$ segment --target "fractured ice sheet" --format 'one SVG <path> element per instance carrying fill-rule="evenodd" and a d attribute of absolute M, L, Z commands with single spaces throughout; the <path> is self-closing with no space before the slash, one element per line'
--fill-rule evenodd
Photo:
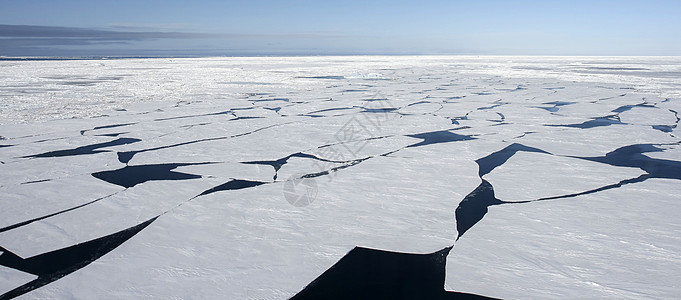
<path fill-rule="evenodd" d="M 460 167 L 462 171 L 443 178 L 436 173 L 424 173 L 437 164 L 423 166 L 410 159 L 380 157 L 385 161 L 398 160 L 387 172 L 356 187 L 353 178 L 367 174 L 384 163 L 378 160 L 340 172 L 329 183 L 325 177 L 318 180 L 320 194 L 309 207 L 296 208 L 281 197 L 282 184 L 263 185 L 252 188 L 213 193 L 198 198 L 167 215 L 163 216 L 134 240 L 119 250 L 120 256 L 108 256 L 99 260 L 97 264 L 74 275 L 97 278 L 102 275 L 101 267 L 139 274 L 139 278 L 133 277 L 122 278 L 116 283 L 130 288 L 117 288 L 108 281 L 94 281 L 82 291 L 109 291 L 118 297 L 132 297 L 145 293 L 165 293 L 182 297 L 197 295 L 212 298 L 228 291 L 237 298 L 249 297 L 260 298 L 273 296 L 283 298 L 291 297 L 357 245 L 405 252 L 426 253 L 435 251 L 451 244 L 455 236 L 455 225 L 449 205 L 457 196 L 452 190 L 464 193 L 475 179 L 475 174 L 463 174 L 464 170 L 475 169 L 454 158 L 449 162 Z M 377 189 L 377 183 L 384 182 L 399 169 L 411 170 L 400 174 L 404 179 L 423 173 L 432 184 L 423 188 L 403 186 L 397 180 Z M 190 289 L 171 283 L 177 280 L 190 280 L 199 285 L 208 284 L 221 286 L 216 289 Z M 70 281 L 80 277 L 71 277 L 55 282 L 57 287 Z M 138 286 L 147 286 L 147 291 L 139 290 Z M 154 244 L 145 243 L 148 239 L 155 240 Z M 267 280 L 268 284 L 263 287 L 262 280 Z"/>
<path fill-rule="evenodd" d="M 37 276 L 28 273 L 22 272 L 12 268 L 8 268 L 0 265 L 0 295 L 10 291 L 37 278 Z"/>
<path fill-rule="evenodd" d="M 156 218 L 151 219 L 131 227 L 112 234 L 64 248 L 33 256 L 24 258 L 17 255 L 6 249 L 0 247 L 0 265 L 39 276 L 33 280 L 4 293 L 0 296 L 4 298 L 11 298 L 19 296 L 57 280 L 89 264 L 117 247 L 134 236 L 153 222 Z"/>
<path fill-rule="evenodd" d="M 443 288 L 446 258 L 451 248 L 447 248 L 433 253 L 423 254 L 400 253 L 356 247 L 345 256 L 336 264 L 291 299 L 297 300 L 304 299 L 325 299 L 389 298 L 393 299 L 406 298 L 452 299 L 489 299 L 477 295 L 445 291 Z M 400 286 L 395 286 L 394 282 L 400 282 Z"/>
<path fill-rule="evenodd" d="M 650 180 L 595 194 L 580 197 L 567 201 L 550 201 L 492 207 L 484 220 L 471 229 L 455 246 L 448 257 L 446 287 L 457 291 L 474 292 L 494 297 L 511 298 L 522 298 L 529 294 L 539 298 L 560 298 L 578 293 L 581 298 L 674 298 L 677 292 L 676 281 L 681 243 L 680 236 L 681 225 L 678 220 L 678 183 L 670 180 Z"/>
<path fill-rule="evenodd" d="M 6 214 L 0 222 L 0 232 L 4 231 L 5 227 L 18 223 L 39 218 L 89 203 L 98 199 L 102 199 L 117 193 L 123 189 L 108 184 L 88 175 L 74 175 L 68 178 L 59 178 L 8 186 L 0 189 L 4 199 L 3 210 Z M 74 197 L 72 190 L 78 190 L 83 194 L 79 197 Z"/>
<path fill-rule="evenodd" d="M 275 298 L 304 297 L 311 288 L 329 292 L 327 278 L 343 278 L 345 271 L 388 275 L 347 282 L 347 288 L 359 288 L 357 295 L 390 296 L 395 290 L 374 285 L 405 286 L 434 295 L 490 296 L 503 298 L 590 297 L 672 298 L 681 292 L 673 279 L 679 276 L 680 231 L 675 203 L 679 201 L 681 81 L 668 75 L 681 70 L 678 58 L 396 57 L 357 57 L 141 59 L 0 63 L 10 80 L 0 82 L 0 204 L 0 263 L 0 294 L 0 298 L 24 293 L 27 298 Z M 76 250 L 76 258 L 35 268 L 39 260 Z M 371 261 L 405 261 L 393 270 L 384 262 L 367 269 L 357 264 L 368 256 Z M 102 251 L 80 251 L 102 241 Z"/>
<path fill-rule="evenodd" d="M 525 152 L 518 152 L 505 163 L 485 176 L 495 188 L 496 196 L 505 201 L 518 201 L 538 199 L 547 197 L 571 194 L 589 190 L 616 183 L 622 180 L 639 177 L 644 171 L 637 168 L 623 168 L 608 166 L 575 158 L 569 158 L 545 154 Z"/>
<path fill-rule="evenodd" d="M 31 256 L 82 242 L 132 226 L 137 223 L 157 216 L 169 210 L 195 196 L 214 185 L 214 182 L 198 182 L 182 181 L 178 182 L 152 181 L 126 190 L 101 200 L 90 205 L 8 231 L 0 233 L 0 245 L 23 257 Z"/>

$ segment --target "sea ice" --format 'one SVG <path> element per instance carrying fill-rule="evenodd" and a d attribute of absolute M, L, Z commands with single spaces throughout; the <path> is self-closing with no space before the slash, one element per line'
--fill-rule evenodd
<path fill-rule="evenodd" d="M 681 104 L 681 59 L 673 57 L 356 57 L 286 57 L 82 60 L 66 61 L 0 61 L 5 78 L 0 84 L 0 248 L 0 297 L 53 298 L 289 298 L 303 290 L 320 291 L 319 280 L 336 263 L 347 273 L 356 270 L 346 264 L 374 255 L 380 260 L 446 258 L 444 289 L 500 298 L 573 298 L 577 297 L 672 298 L 681 293 L 675 279 L 681 276 L 681 224 L 677 221 L 681 167 L 681 141 L 678 136 Z M 408 279 L 382 263 L 360 270 Z M 440 262 L 418 269 L 428 278 L 441 279 Z"/>

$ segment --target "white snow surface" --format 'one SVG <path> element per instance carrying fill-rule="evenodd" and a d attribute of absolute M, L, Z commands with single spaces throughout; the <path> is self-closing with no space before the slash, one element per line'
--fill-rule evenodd
<path fill-rule="evenodd" d="M 0 229 L 36 218 L 40 220 L 0 232 L 0 246 L 25 259 L 110 235 L 158 216 L 153 223 L 112 251 L 75 272 L 21 296 L 25 299 L 61 298 L 284 299 L 294 295 L 357 246 L 407 253 L 430 253 L 454 245 L 447 262 L 445 289 L 508 299 L 547 298 L 675 298 L 681 295 L 681 198 L 679 179 L 657 177 L 585 194 L 577 194 L 649 174 L 641 167 L 616 165 L 590 160 L 626 146 L 649 144 L 662 150 L 639 154 L 663 164 L 681 164 L 681 151 L 678 126 L 681 109 L 681 57 L 580 57 L 352 56 L 348 57 L 266 57 L 19 61 L 0 61 Z M 490 206 L 487 214 L 457 241 L 456 207 L 485 179 L 505 204 Z M 152 177 L 127 188 L 92 175 L 117 169 L 183 163 L 167 170 L 189 177 L 169 181 Z M 545 152 L 518 151 L 480 178 L 478 161 L 516 143 Z M 33 280 L 37 276 L 0 265 L 0 295 Z M 241 189 L 206 192 L 234 179 L 265 183 Z M 314 185 L 306 195 L 301 184 L 292 192 L 286 185 L 307 174 Z M 289 203 L 291 192 L 312 202 L 298 207 Z M 277 170 L 262 161 L 276 161 L 297 153 Z M 139 170 L 124 177 L 150 176 Z M 601 126 L 579 128 L 593 120 Z M 436 140 L 457 135 L 465 140 Z"/>

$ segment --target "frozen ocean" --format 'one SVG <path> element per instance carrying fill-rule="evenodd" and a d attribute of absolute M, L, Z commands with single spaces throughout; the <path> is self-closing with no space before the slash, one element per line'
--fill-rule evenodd
<path fill-rule="evenodd" d="M 48 60 L 0 59 L 0 299 L 189 299 L 447 298 L 559 298 L 672 299 L 681 296 L 681 189 L 681 57 L 338 56 L 334 57 L 251 57 Z"/>

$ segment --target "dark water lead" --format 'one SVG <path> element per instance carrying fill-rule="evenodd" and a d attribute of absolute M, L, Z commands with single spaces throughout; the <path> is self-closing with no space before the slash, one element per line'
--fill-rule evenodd
<path fill-rule="evenodd" d="M 385 113 L 392 112 L 398 110 L 398 108 L 391 107 L 379 108 L 374 108 L 358 107 L 361 108 L 363 113 Z"/>
<path fill-rule="evenodd" d="M 674 124 L 672 125 L 652 125 L 652 128 L 667 133 L 672 132 L 678 125 L 680 121 L 681 123 L 681 117 L 679 117 L 679 113 L 677 111 L 670 109 L 668 109 L 668 111 L 674 114 L 675 118 L 676 119 Z"/>
<path fill-rule="evenodd" d="M 227 120 L 230 121 L 237 121 L 241 120 L 258 119 L 264 118 L 266 117 L 252 116 L 240 116 L 242 117 L 238 117 L 231 119 Z"/>
<path fill-rule="evenodd" d="M 127 164 L 136 154 L 151 151 L 161 150 L 176 147 L 198 143 L 212 141 L 222 140 L 227 139 L 233 136 L 228 136 L 226 137 L 220 137 L 195 140 L 174 144 L 170 145 L 144 149 L 140 150 L 127 151 L 123 151 L 117 152 L 117 155 L 119 162 Z"/>
<path fill-rule="evenodd" d="M 248 101 L 257 102 L 268 102 L 277 101 L 290 102 L 290 99 L 288 98 L 269 98 L 267 99 L 251 99 Z"/>
<path fill-rule="evenodd" d="M 483 179 L 481 184 L 473 191 L 466 196 L 459 204 L 455 211 L 456 222 L 458 235 L 457 240 L 467 231 L 481 220 L 488 211 L 488 207 L 505 203 L 495 197 L 494 190 L 491 184 L 487 181 Z"/>
<path fill-rule="evenodd" d="M 220 185 L 207 190 L 196 196 L 197 197 L 210 194 L 217 192 L 229 190 L 236 190 L 248 188 L 257 186 L 262 185 L 268 183 L 268 182 L 253 181 L 237 179 L 233 179 Z"/>
<path fill-rule="evenodd" d="M 232 110 L 226 110 L 228 111 L 223 111 L 211 113 L 192 115 L 181 116 L 162 118 L 155 119 L 152 121 L 162 121 L 171 120 L 182 119 L 200 117 L 212 116 L 221 115 L 231 115 L 236 117 L 236 116 Z"/>
<path fill-rule="evenodd" d="M 22 185 L 38 183 L 47 182 L 52 181 L 52 179 L 39 179 L 41 180 L 36 180 L 19 183 Z"/>
<path fill-rule="evenodd" d="M 652 125 L 651 127 L 656 130 L 658 130 L 667 133 L 672 132 L 674 127 L 669 125 Z"/>
<path fill-rule="evenodd" d="M 48 284 L 84 267 L 108 253 L 127 241 L 145 228 L 157 219 L 157 216 L 140 224 L 107 236 L 68 247 L 34 256 L 29 258 L 22 258 L 0 246 L 0 265 L 38 276 L 38 278 L 32 281 L 14 289 L 4 294 L 0 295 L 0 300 L 10 299 L 24 294 Z"/>
<path fill-rule="evenodd" d="M 676 127 L 676 124 L 677 126 L 680 121 L 681 123 L 681 117 L 679 115 L 678 111 L 670 109 L 669 110 L 670 112 L 674 114 L 676 119 L 674 127 Z"/>
<path fill-rule="evenodd" d="M 660 148 L 661 144 L 636 144 L 622 147 L 599 157 L 574 157 L 586 160 L 593 161 L 619 167 L 634 167 L 639 168 L 647 172 L 650 178 L 660 178 L 681 180 L 681 161 L 652 158 L 643 154 L 649 152 L 662 152 L 665 150 Z M 678 143 L 670 145 L 678 145 Z"/>
<path fill-rule="evenodd" d="M 308 158 L 317 160 L 325 162 L 331 162 L 331 161 L 319 158 L 315 155 L 307 154 L 300 152 L 295 153 L 280 159 L 267 161 L 253 161 L 241 162 L 245 164 L 268 165 L 273 167 L 275 172 L 273 177 L 273 181 L 277 179 L 278 173 L 282 166 L 286 164 L 290 158 L 295 157 L 304 158 Z"/>
<path fill-rule="evenodd" d="M 107 182 L 127 188 L 149 181 L 172 180 L 185 180 L 202 178 L 202 176 L 198 175 L 172 171 L 177 168 L 183 166 L 213 164 L 213 162 L 203 162 L 201 163 L 178 163 L 156 164 L 144 165 L 128 166 L 115 170 L 105 171 L 93 173 L 91 175 L 96 178 Z"/>
<path fill-rule="evenodd" d="M 463 199 L 459 204 L 455 211 L 458 235 L 457 240 L 468 230 L 481 220 L 488 211 L 488 207 L 508 203 L 500 200 L 495 197 L 493 186 L 482 177 L 503 164 L 519 151 L 551 154 L 543 150 L 527 146 L 518 143 L 514 143 L 506 147 L 477 160 L 476 161 L 479 167 L 479 175 L 482 181 L 480 185 Z M 511 202 L 514 203 L 527 203 L 526 202 Z"/>
<path fill-rule="evenodd" d="M 597 127 L 607 126 L 614 125 L 624 125 L 627 123 L 622 123 L 618 115 L 611 115 L 611 116 L 592 118 L 591 120 L 580 123 L 574 124 L 556 125 L 550 124 L 552 125 L 546 125 L 544 126 L 559 127 L 569 127 L 574 128 L 587 129 Z"/>
<path fill-rule="evenodd" d="M 478 110 L 490 110 L 503 105 L 508 103 L 501 103 L 497 104 L 494 104 L 490 106 L 484 107 L 480 107 L 476 109 Z M 484 94 L 487 95 L 492 95 L 490 94 Z"/>
<path fill-rule="evenodd" d="M 100 126 L 93 127 L 92 129 L 81 130 L 79 134 L 84 135 L 85 132 L 97 130 L 113 128 L 127 126 L 134 125 L 138 123 L 123 123 L 121 124 L 115 124 Z"/>
<path fill-rule="evenodd" d="M 452 292 L 444 290 L 446 259 L 452 247 L 428 254 L 411 254 L 372 249 L 360 247 L 356 247 L 335 264 L 308 285 L 291 299 L 295 300 L 308 299 L 492 299 L 487 297 L 471 294 Z"/>
<path fill-rule="evenodd" d="M 550 112 L 555 112 L 559 111 L 561 106 L 571 105 L 577 103 L 577 102 L 556 101 L 555 101 L 551 102 L 546 102 L 542 104 L 554 105 L 550 107 L 548 107 L 538 106 L 537 108 L 545 109 L 546 110 Z"/>
<path fill-rule="evenodd" d="M 277 113 L 283 108 L 281 107 L 263 107 L 263 109 L 271 110 Z"/>
<path fill-rule="evenodd" d="M 469 120 L 468 117 L 469 113 L 467 113 L 467 114 L 461 117 L 452 117 L 451 120 L 452 124 L 456 125 L 460 125 L 460 122 L 458 121 L 465 120 Z"/>
<path fill-rule="evenodd" d="M 468 135 L 461 135 L 454 133 L 449 130 L 445 130 L 441 131 L 438 131 L 422 133 L 410 135 L 405 136 L 416 138 L 424 140 L 423 141 L 407 146 L 407 148 L 412 147 L 416 147 L 428 145 L 433 144 L 453 142 L 459 141 L 472 140 L 476 138 Z"/>
<path fill-rule="evenodd" d="M 388 98 L 364 98 L 366 99 L 362 99 L 362 101 L 367 102 L 384 101 L 388 101 Z"/>
<path fill-rule="evenodd" d="M 608 185 L 585 191 L 581 192 L 564 195 L 554 196 L 541 198 L 534 200 L 519 202 L 511 202 L 514 203 L 523 203 L 539 201 L 560 199 L 571 198 L 579 196 L 591 194 L 612 189 L 621 187 L 627 184 L 637 183 L 642 182 L 652 177 L 648 174 L 643 174 L 638 177 L 622 180 L 617 183 Z"/>
<path fill-rule="evenodd" d="M 655 108 L 655 105 L 650 104 L 646 102 L 642 103 L 634 105 L 627 105 L 619 107 L 611 111 L 611 112 L 620 113 L 628 111 L 636 107 L 642 107 L 651 108 Z"/>
<path fill-rule="evenodd" d="M 570 198 L 591 194 L 621 187 L 628 184 L 639 183 L 651 178 L 660 178 L 681 180 L 681 161 L 652 158 L 642 154 L 649 152 L 663 152 L 660 144 L 638 144 L 621 147 L 603 156 L 593 157 L 572 157 L 620 167 L 635 167 L 647 172 L 635 178 L 625 179 L 616 183 L 580 192 L 564 195 L 554 196 L 524 201 L 518 201 L 508 202 L 497 199 L 494 194 L 493 186 L 481 177 L 504 163 L 518 151 L 526 151 L 548 153 L 540 149 L 533 148 L 518 144 L 513 144 L 505 148 L 480 159 L 476 160 L 480 168 L 479 172 L 482 182 L 474 191 L 467 195 L 457 208 L 455 212 L 457 224 L 458 238 L 483 218 L 488 211 L 488 207 L 503 204 L 514 204 Z M 681 144 L 670 144 L 668 146 Z"/>
<path fill-rule="evenodd" d="M 129 133 L 130 132 L 120 132 L 118 133 L 101 134 L 97 134 L 94 136 L 109 137 L 117 137 L 121 135 Z"/>
<path fill-rule="evenodd" d="M 117 193 L 114 193 L 79 205 L 66 209 L 59 211 L 46 215 L 32 219 L 24 221 L 11 225 L 0 228 L 0 233 L 6 231 L 18 228 L 32 223 L 38 221 L 54 216 L 74 210 L 94 203 L 112 196 Z"/>
<path fill-rule="evenodd" d="M 561 101 L 553 101 L 551 102 L 546 102 L 542 104 L 547 104 L 557 106 L 563 106 L 575 104 L 578 102 Z"/>
<path fill-rule="evenodd" d="M 243 133 L 238 134 L 230 136 L 225 136 L 209 138 L 194 140 L 163 146 L 131 151 L 117 152 L 119 162 L 127 164 L 136 154 L 151 151 L 166 149 L 198 143 L 214 141 L 222 140 L 244 136 L 252 134 L 266 129 L 291 123 L 291 122 L 288 123 L 276 124 L 263 127 Z"/>
<path fill-rule="evenodd" d="M 300 76 L 295 78 L 308 79 L 324 79 L 341 80 L 346 78 L 343 76 L 327 75 L 329 76 Z"/>
<path fill-rule="evenodd" d="M 331 169 L 314 173 L 305 174 L 299 178 L 314 178 L 331 174 L 340 170 L 348 168 L 359 164 L 371 158 L 373 158 L 373 156 L 363 158 L 354 160 L 347 163 L 343 165 L 331 168 Z"/>
<path fill-rule="evenodd" d="M 425 101 L 420 101 L 408 104 L 406 107 L 409 107 L 422 104 L 426 104 L 432 103 L 434 102 L 428 101 L 423 100 Z"/>
<path fill-rule="evenodd" d="M 642 182 L 651 177 L 647 173 L 636 178 L 626 179 L 616 183 L 585 191 L 564 195 L 554 196 L 530 200 L 509 202 L 500 200 L 495 197 L 493 186 L 483 178 L 482 182 L 476 189 L 466 196 L 456 209 L 455 214 L 458 234 L 457 241 L 467 231 L 484 218 L 487 212 L 489 207 L 496 205 L 507 204 L 518 204 L 542 201 L 571 198 L 579 196 L 591 194 L 607 190 L 621 187 L 627 184 Z"/>
<path fill-rule="evenodd" d="M 484 218 L 487 212 L 489 207 L 496 205 L 507 204 L 517 204 L 534 202 L 539 201 L 553 200 L 569 198 L 591 194 L 615 188 L 619 188 L 627 184 L 641 182 L 649 178 L 649 175 L 645 174 L 635 178 L 623 180 L 617 183 L 581 192 L 565 195 L 548 197 L 532 200 L 507 202 L 500 200 L 495 197 L 493 186 L 487 181 L 482 178 L 482 182 L 475 190 L 468 194 L 455 210 L 455 214 L 458 234 L 457 240 L 463 236 L 463 234 Z"/>
<path fill-rule="evenodd" d="M 498 122 L 500 123 L 505 121 L 506 118 L 505 117 L 502 113 L 496 112 L 496 114 L 501 118 L 498 120 L 490 120 L 488 121 Z"/>
<path fill-rule="evenodd" d="M 547 154 L 551 154 L 541 149 L 526 146 L 518 143 L 514 143 L 485 157 L 475 160 L 479 167 L 479 176 L 481 177 L 487 174 L 497 167 L 503 164 L 514 155 L 519 151 L 529 152 L 533 152 Z"/>
<path fill-rule="evenodd" d="M 119 138 L 109 142 L 101 143 L 78 147 L 73 149 L 60 150 L 47 152 L 39 154 L 20 157 L 23 158 L 40 158 L 63 157 L 67 156 L 88 155 L 95 154 L 105 152 L 112 152 L 109 150 L 97 150 L 101 148 L 123 145 L 134 143 L 141 141 L 140 139 L 132 138 Z"/>

